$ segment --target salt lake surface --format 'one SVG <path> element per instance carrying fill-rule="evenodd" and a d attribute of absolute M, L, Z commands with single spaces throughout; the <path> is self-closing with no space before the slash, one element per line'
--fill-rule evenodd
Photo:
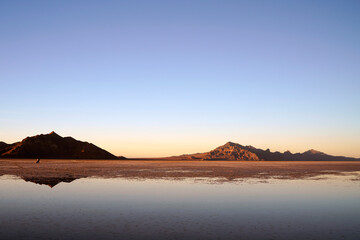
<path fill-rule="evenodd" d="M 16 176 L 6 175 L 0 177 L 0 239 L 287 239 L 360 239 L 360 172 L 352 172 L 339 175 L 325 175 L 301 179 L 267 179 L 247 178 L 228 181 L 220 179 L 206 178 L 168 179 L 90 178 L 77 179 L 69 183 L 62 182 L 52 187 L 25 181 Z"/>

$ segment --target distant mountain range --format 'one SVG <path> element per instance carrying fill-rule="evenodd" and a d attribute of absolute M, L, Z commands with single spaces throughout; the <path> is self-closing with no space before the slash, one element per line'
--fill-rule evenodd
<path fill-rule="evenodd" d="M 86 142 L 79 141 L 71 137 L 62 137 L 55 133 L 54 131 L 49 134 L 45 134 L 37 135 L 32 137 L 28 137 L 19 142 L 12 144 L 7 144 L 3 142 L 0 142 L 0 158 L 37 158 L 60 159 L 119 159 L 119 158 L 108 152 L 98 147 L 93 144 Z"/>
<path fill-rule="evenodd" d="M 283 153 L 277 152 L 270 152 L 270 149 L 264 150 L 260 149 L 250 146 L 243 146 L 236 143 L 229 142 L 209 152 L 183 155 L 174 157 L 170 157 L 177 160 L 221 160 L 244 161 L 349 161 L 360 160 L 359 158 L 352 158 L 340 156 L 332 156 L 312 149 L 307 151 L 303 153 L 298 153 L 292 154 L 291 152 L 287 151 Z"/>
<path fill-rule="evenodd" d="M 124 157 L 118 157 L 90 143 L 79 141 L 71 137 L 62 137 L 52 131 L 51 133 L 38 135 L 26 138 L 20 142 L 9 144 L 0 141 L 0 158 L 25 158 L 70 159 L 127 159 Z M 250 161 L 359 161 L 360 158 L 354 158 L 339 156 L 332 156 L 312 149 L 303 153 L 292 153 L 288 151 L 283 153 L 279 152 L 272 152 L 268 149 L 264 150 L 249 146 L 243 146 L 236 143 L 229 142 L 209 152 L 184 155 L 164 158 L 156 158 L 159 160 L 207 160 Z"/>

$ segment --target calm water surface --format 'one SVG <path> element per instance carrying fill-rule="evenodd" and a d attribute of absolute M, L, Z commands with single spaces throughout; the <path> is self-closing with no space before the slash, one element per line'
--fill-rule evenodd
<path fill-rule="evenodd" d="M 102 179 L 89 178 L 76 180 L 70 183 L 61 183 L 52 188 L 48 186 L 31 183 L 13 176 L 0 176 L 0 239 L 353 239 L 360 240 L 360 189 L 359 172 L 342 176 L 324 176 L 320 178 L 291 180 L 275 180 L 245 179 L 237 181 L 216 181 L 208 179 L 161 180 Z"/>

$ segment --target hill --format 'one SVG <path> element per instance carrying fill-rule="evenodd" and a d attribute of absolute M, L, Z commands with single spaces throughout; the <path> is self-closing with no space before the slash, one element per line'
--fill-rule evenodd
<path fill-rule="evenodd" d="M 20 142 L 12 144 L 0 143 L 0 158 L 36 158 L 59 159 L 118 159 L 117 157 L 106 151 L 98 147 L 93 144 L 86 142 L 79 141 L 71 137 L 62 137 L 55 133 L 54 131 L 49 134 L 43 134 L 25 138 Z"/>

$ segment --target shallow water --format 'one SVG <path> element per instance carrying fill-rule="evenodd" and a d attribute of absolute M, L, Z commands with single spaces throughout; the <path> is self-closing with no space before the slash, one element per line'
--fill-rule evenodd
<path fill-rule="evenodd" d="M 0 239 L 355 239 L 360 239 L 360 189 L 359 172 L 342 175 L 325 175 L 314 178 L 292 180 L 270 179 L 265 180 L 252 178 L 224 181 L 220 179 L 184 179 L 180 180 L 168 179 L 144 179 L 140 180 L 119 178 L 104 179 L 90 178 L 78 179 L 70 183 L 61 183 L 52 188 L 48 186 L 25 181 L 17 177 L 8 175 L 0 177 Z"/>

